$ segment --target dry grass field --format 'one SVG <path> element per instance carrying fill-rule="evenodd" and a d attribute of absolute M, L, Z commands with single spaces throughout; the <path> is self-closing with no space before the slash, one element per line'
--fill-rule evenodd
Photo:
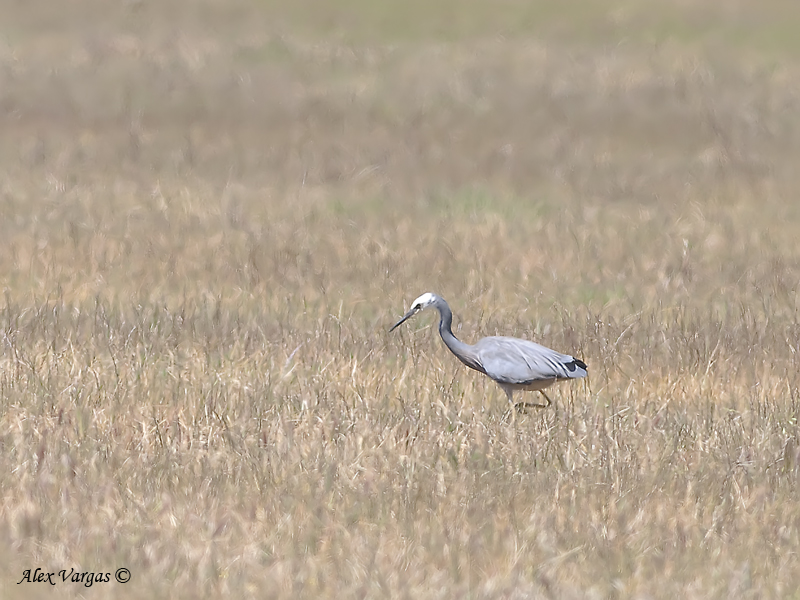
<path fill-rule="evenodd" d="M 800 299 L 800 41 L 800 13 L 791 2 L 573 1 L 562 3 L 474 0 L 406 3 L 147 0 L 128 2 L 5 2 L 0 38 L 0 598 L 69 598 L 800 598 Z M 435 315 L 423 315 L 390 335 L 387 328 L 426 290 L 441 293 L 455 310 L 455 333 L 468 343 L 493 333 L 527 337 L 586 360 L 591 376 L 552 389 L 553 408 L 508 418 L 506 396 L 492 382 L 456 362 L 438 338 Z M 35 568 L 112 574 L 108 583 L 20 583 L 24 572 Z M 132 573 L 127 585 L 113 579 L 122 566 Z"/>

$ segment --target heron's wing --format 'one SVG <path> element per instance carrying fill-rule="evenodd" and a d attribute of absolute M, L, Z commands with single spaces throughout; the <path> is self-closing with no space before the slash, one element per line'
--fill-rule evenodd
<path fill-rule="evenodd" d="M 508 337 L 488 337 L 481 340 L 474 346 L 487 375 L 501 383 L 524 385 L 540 380 L 574 378 L 586 377 L 586 366 L 583 362 L 568 355 L 562 354 L 530 341 Z"/>

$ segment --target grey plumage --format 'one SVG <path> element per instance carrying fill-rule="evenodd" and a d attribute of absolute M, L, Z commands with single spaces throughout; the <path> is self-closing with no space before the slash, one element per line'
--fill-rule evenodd
<path fill-rule="evenodd" d="M 436 294 L 425 293 L 414 301 L 410 309 L 390 330 L 391 331 L 423 309 L 433 305 L 440 313 L 439 332 L 444 342 L 454 355 L 465 365 L 486 375 L 496 382 L 505 392 L 509 400 L 513 405 L 513 392 L 517 390 L 540 391 L 548 404 L 520 403 L 515 406 L 520 410 L 529 407 L 546 408 L 551 402 L 543 390 L 558 381 L 586 377 L 587 365 L 581 360 L 523 339 L 501 336 L 484 337 L 472 346 L 459 340 L 452 334 L 452 313 L 446 301 Z"/>

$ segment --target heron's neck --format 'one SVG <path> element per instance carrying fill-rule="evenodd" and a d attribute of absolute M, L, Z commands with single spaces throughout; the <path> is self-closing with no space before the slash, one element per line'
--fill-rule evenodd
<path fill-rule="evenodd" d="M 440 311 L 440 317 L 439 332 L 444 342 L 451 351 L 463 361 L 463 356 L 472 356 L 472 346 L 463 342 L 456 338 L 452 332 L 452 313 L 449 311 Z"/>

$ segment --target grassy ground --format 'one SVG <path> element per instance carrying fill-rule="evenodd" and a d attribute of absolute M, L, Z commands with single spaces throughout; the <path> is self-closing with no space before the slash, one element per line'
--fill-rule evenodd
<path fill-rule="evenodd" d="M 346 1 L 335 3 L 73 2 L 63 15 L 44 2 L 9 5 L 0 28 L 0 467 L 0 597 L 489 598 L 795 598 L 800 585 L 798 282 L 800 278 L 800 136 L 796 8 L 786 3 L 586 3 L 460 2 L 383 4 Z M 553 389 L 554 408 L 508 420 L 504 393 L 445 352 L 430 314 L 389 335 L 387 329 L 423 291 L 437 291 L 450 301 L 462 340 L 499 333 L 531 338 L 586 360 L 591 377 Z M 109 583 L 17 584 L 26 569 L 110 572 Z M 133 575 L 126 585 L 112 579 L 121 566 Z"/>

